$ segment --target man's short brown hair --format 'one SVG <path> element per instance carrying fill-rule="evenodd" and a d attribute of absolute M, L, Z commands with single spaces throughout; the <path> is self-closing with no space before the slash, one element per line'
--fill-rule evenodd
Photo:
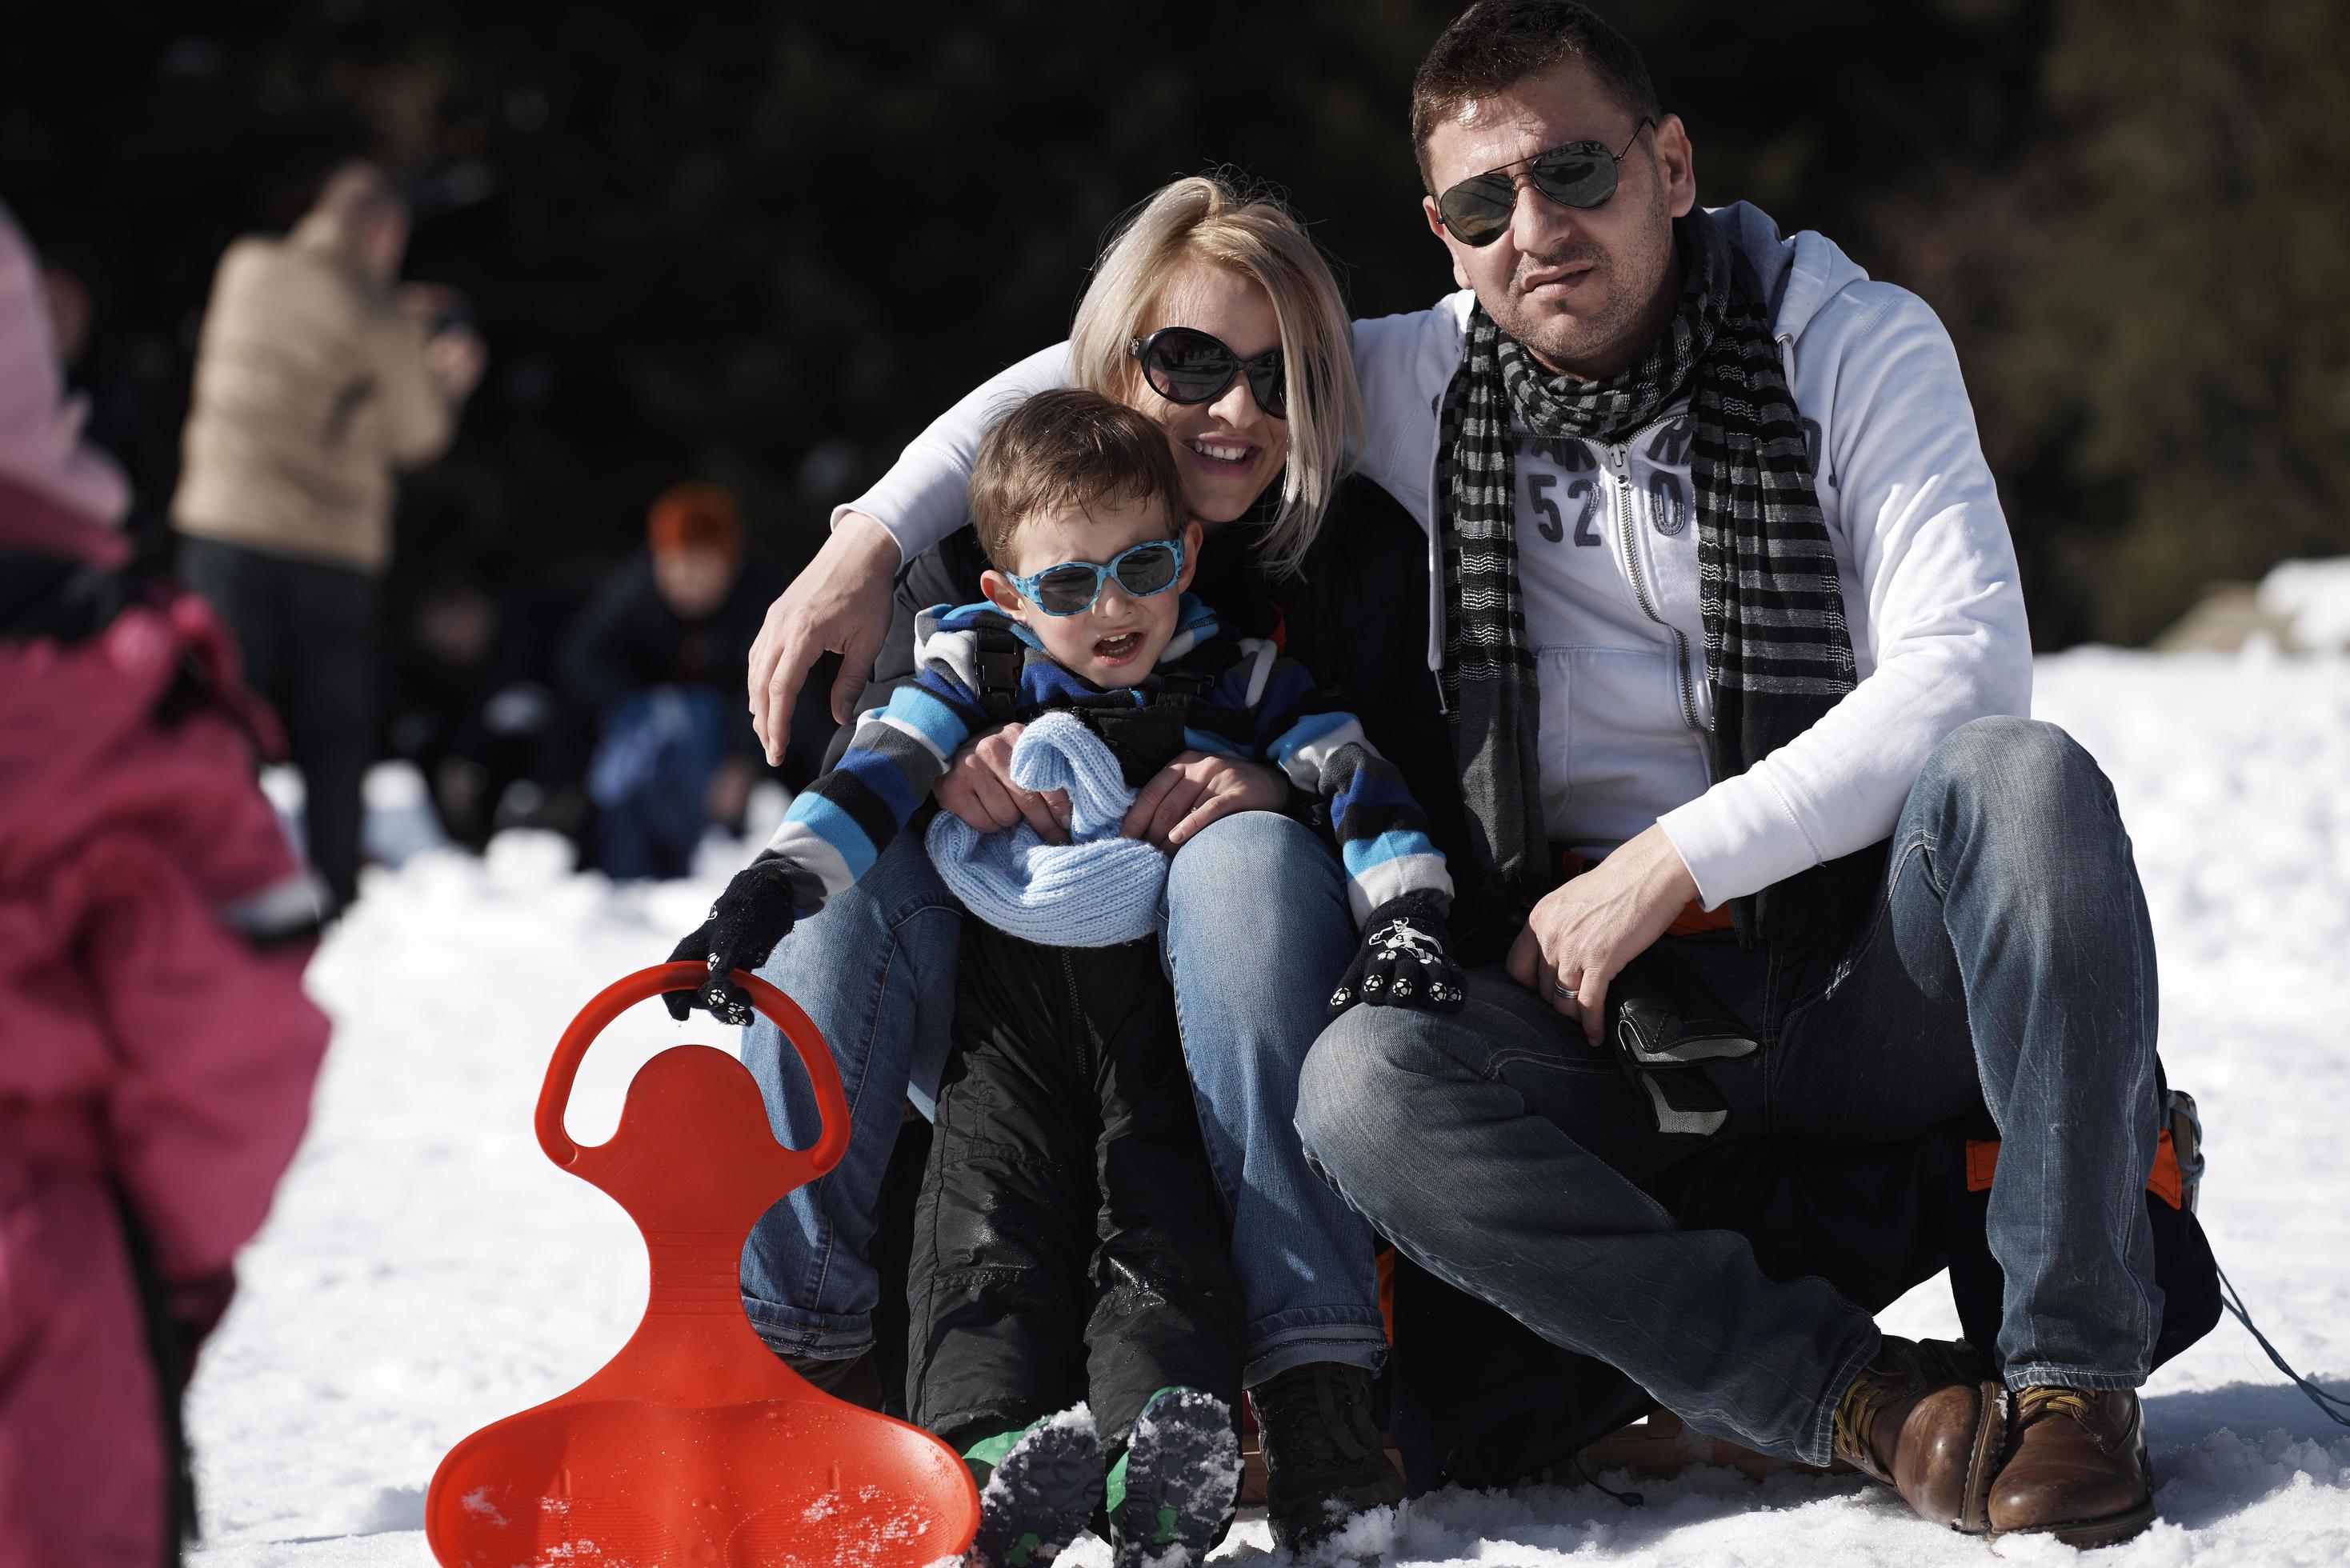
<path fill-rule="evenodd" d="M 1123 404 L 1090 390 L 1072 388 L 1042 392 L 1023 402 L 986 434 L 978 449 L 969 486 L 969 504 L 975 531 L 991 564 L 1001 571 L 1014 571 L 1013 538 L 1023 521 L 1046 513 L 1121 501 L 1159 502 L 1174 527 L 1180 517 L 1180 483 L 1166 432 L 1149 418 Z"/>
<path fill-rule="evenodd" d="M 1414 76 L 1410 117 L 1414 150 L 1426 184 L 1429 177 L 1427 148 L 1435 128 L 1471 100 L 1491 96 L 1570 61 L 1584 63 L 1632 118 L 1660 118 L 1663 112 L 1648 71 L 1638 48 L 1595 13 L 1575 0 L 1480 0 L 1454 20 L 1437 39 Z"/>

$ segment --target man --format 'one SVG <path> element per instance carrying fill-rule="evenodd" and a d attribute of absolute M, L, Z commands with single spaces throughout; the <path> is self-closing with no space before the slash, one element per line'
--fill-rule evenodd
<path fill-rule="evenodd" d="M 392 472 L 438 456 L 485 364 L 483 346 L 443 289 L 392 290 L 410 230 L 406 204 L 380 170 L 353 163 L 332 175 L 311 211 L 285 239 L 246 237 L 229 247 L 217 271 L 201 338 L 181 480 L 172 508 L 183 581 L 215 606 L 241 644 L 251 683 L 283 716 L 293 761 L 304 774 L 309 856 L 338 909 L 356 898 L 361 822 L 360 787 L 374 740 L 379 581 L 391 556 Z"/>
<path fill-rule="evenodd" d="M 2069 738 L 2028 720 L 2031 658 L 2012 554 L 1949 339 L 1921 300 L 1867 276 L 1819 235 L 1786 239 L 1750 207 L 1700 211 L 1687 129 L 1661 109 L 1638 53 L 1588 10 L 1563 0 L 1486 0 L 1447 28 L 1415 80 L 1413 120 L 1428 216 L 1465 290 L 1430 311 L 1358 325 L 1356 348 L 1372 424 L 1363 465 L 1430 527 L 1443 614 L 1431 618 L 1488 904 L 1526 916 L 1506 961 L 1471 973 L 1465 1012 L 1430 1020 L 1357 1008 L 1317 1044 L 1301 1083 L 1299 1130 L 1320 1169 L 1405 1254 L 1560 1345 L 1606 1360 L 1695 1426 L 1790 1459 L 1846 1459 L 1946 1525 L 2093 1543 L 2134 1534 L 2152 1515 L 2137 1398 L 2162 1311 L 2142 1198 L 2159 1119 L 2151 934 L 2110 787 Z M 1870 1146 L 1905 1141 L 1987 1106 L 2004 1135 L 1988 1231 L 2006 1279 L 1996 1378 L 1960 1349 L 1894 1342 L 1820 1280 L 1773 1282 L 1738 1235 L 1681 1231 L 1634 1184 L 1723 1137 Z M 772 612 L 752 683 L 765 734 L 817 646 L 861 648 L 887 569 L 859 519 Z M 1627 1076 L 1599 1045 L 1612 986 L 1650 948 L 1684 1000 L 1710 990 L 1734 1016 L 1720 1038 Z"/>
<path fill-rule="evenodd" d="M 2062 732 L 2025 721 L 2030 655 L 2011 548 L 1949 341 L 1922 301 L 1866 276 L 1817 235 L 1785 242 L 1751 209 L 1700 212 L 1687 129 L 1659 106 L 1638 52 L 1587 10 L 1555 0 L 1487 0 L 1449 27 L 1416 78 L 1412 116 L 1430 223 L 1475 300 L 1363 327 L 1357 350 L 1377 414 L 1368 465 L 1434 525 L 1446 597 L 1441 667 L 1491 891 L 1534 905 L 1506 961 L 1472 976 L 1469 1009 L 1451 1019 L 1357 1009 L 1317 1044 L 1301 1084 L 1300 1128 L 1311 1158 L 1407 1254 L 1558 1343 L 1610 1362 L 1691 1423 L 1789 1459 L 1851 1461 L 1943 1524 L 2096 1544 L 2143 1530 L 2152 1512 L 2137 1397 L 2161 1314 L 2141 1197 L 2158 1135 L 2154 952 L 2128 846 L 2103 775 Z M 1959 1355 L 1892 1341 L 1819 1280 L 1773 1283 L 1734 1235 L 1679 1231 L 1636 1186 L 1710 1133 L 1861 1145 L 1906 1139 L 1972 1109 L 1980 1095 L 2004 1135 L 1988 1232 L 2006 1280 L 1995 1385 Z M 1673 1072 L 1619 1075 L 1601 1040 L 1611 983 L 1659 938 L 1663 954 L 1720 995 L 1761 1049 Z M 1555 846 L 1592 868 L 1554 888 Z"/>

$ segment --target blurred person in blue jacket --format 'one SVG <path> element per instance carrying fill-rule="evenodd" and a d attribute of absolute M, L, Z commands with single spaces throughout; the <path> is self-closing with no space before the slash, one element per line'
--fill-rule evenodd
<path fill-rule="evenodd" d="M 597 865 L 616 879 L 675 877 L 688 870 L 693 849 L 711 825 L 738 833 L 761 763 L 759 742 L 735 695 L 744 680 L 749 649 L 779 579 L 746 551 L 739 507 L 729 491 L 709 484 L 681 483 L 661 493 L 650 511 L 647 550 L 618 571 L 581 613 L 566 638 L 558 670 L 568 697 L 598 722 L 588 787 L 598 812 L 594 844 Z"/>

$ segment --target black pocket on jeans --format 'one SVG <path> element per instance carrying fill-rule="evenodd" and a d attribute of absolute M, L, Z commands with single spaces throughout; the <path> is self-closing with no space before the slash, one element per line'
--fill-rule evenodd
<path fill-rule="evenodd" d="M 1756 1040 L 1712 992 L 1695 969 L 1661 941 L 1637 957 L 1608 988 L 1608 1045 L 1626 1073 L 1646 1094 L 1660 1133 L 1702 1138 L 1717 1132 L 1727 1119 L 1729 1103 L 1703 1071 L 1702 1063 L 1751 1056 L 1759 1047 Z"/>
<path fill-rule="evenodd" d="M 1758 1042 L 1733 1012 L 1720 1001 L 1694 967 L 1662 940 L 1635 958 L 1609 985 L 1610 1041 L 1626 1065 L 1637 1068 L 1672 1068 L 1701 1061 L 1745 1057 L 1759 1049 Z"/>

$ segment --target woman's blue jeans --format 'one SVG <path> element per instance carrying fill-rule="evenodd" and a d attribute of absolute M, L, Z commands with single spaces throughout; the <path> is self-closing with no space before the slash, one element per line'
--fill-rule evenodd
<path fill-rule="evenodd" d="M 962 912 L 931 865 L 920 831 L 899 833 L 861 879 L 787 935 L 759 972 L 799 1004 L 823 1033 L 839 1070 L 852 1120 L 849 1147 L 836 1169 L 774 1205 L 754 1227 L 742 1257 L 741 1283 L 745 1310 L 763 1340 L 779 1353 L 827 1359 L 850 1357 L 870 1348 L 879 1278 L 869 1260 L 879 1192 L 910 1095 L 928 1113 L 949 1042 Z M 776 1027 L 762 1017 L 745 1030 L 743 1056 L 759 1084 L 777 1137 L 794 1147 L 808 1147 L 818 1136 L 818 1117 L 805 1071 Z"/>
<path fill-rule="evenodd" d="M 1233 1219 L 1232 1255 L 1248 1316 L 1246 1383 L 1313 1360 L 1377 1366 L 1385 1354 L 1369 1227 L 1307 1168 L 1295 1126 L 1299 1069 L 1325 1023 L 1324 1002 L 1351 958 L 1356 939 L 1336 857 L 1311 829 L 1272 813 L 1247 813 L 1211 825 L 1172 858 L 1164 905 L 1163 958 L 1172 982 L 1211 1168 Z M 869 1260 L 879 1192 L 908 1094 L 926 1111 L 949 1045 L 962 911 L 933 872 L 917 832 L 899 835 L 861 881 L 786 937 L 761 972 L 806 1009 L 829 1042 L 852 1107 L 850 1148 L 835 1171 L 773 1207 L 752 1231 L 741 1269 L 745 1307 L 764 1340 L 782 1353 L 839 1359 L 868 1349 L 879 1281 Z M 813 1097 L 777 1030 L 762 1020 L 746 1032 L 743 1057 L 762 1085 L 778 1137 L 801 1147 L 817 1136 Z"/>
<path fill-rule="evenodd" d="M 1370 1225 L 1308 1167 L 1295 1124 L 1300 1075 L 1307 1054 L 1326 1026 L 1328 998 L 1352 959 L 1357 940 L 1339 861 L 1319 834 L 1276 813 L 1250 812 L 1214 822 L 1184 846 L 1170 865 L 1163 948 L 1210 1162 L 1232 1220 L 1232 1256 L 1247 1312 L 1245 1386 L 1306 1362 L 1340 1362 L 1376 1370 L 1386 1355 Z"/>

